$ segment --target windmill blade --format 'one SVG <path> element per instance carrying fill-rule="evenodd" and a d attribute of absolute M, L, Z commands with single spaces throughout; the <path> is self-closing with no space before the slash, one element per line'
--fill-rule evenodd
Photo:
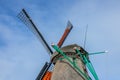
<path fill-rule="evenodd" d="M 87 35 L 88 29 L 88 24 L 87 24 L 85 33 L 84 44 L 84 50 L 86 46 Z"/>
<path fill-rule="evenodd" d="M 68 21 L 67 26 L 64 32 L 64 33 L 59 41 L 57 45 L 60 47 L 62 46 L 64 42 L 71 30 L 72 30 L 73 26 L 70 21 Z"/>
<path fill-rule="evenodd" d="M 53 54 L 53 52 L 50 47 L 47 43 L 46 41 L 40 32 L 37 28 L 35 24 L 34 24 L 32 20 L 28 14 L 25 10 L 26 9 L 22 9 L 22 11 L 18 14 L 18 18 L 32 31 L 38 38 L 41 42 L 48 52 L 49 54 Z"/>
<path fill-rule="evenodd" d="M 48 62 L 50 63 L 46 62 L 40 72 L 36 79 L 37 80 L 42 80 L 44 76 L 48 70 L 52 63 L 53 62 Z"/>

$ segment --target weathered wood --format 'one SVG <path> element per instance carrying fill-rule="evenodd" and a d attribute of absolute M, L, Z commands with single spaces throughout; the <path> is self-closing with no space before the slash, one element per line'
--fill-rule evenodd
<path fill-rule="evenodd" d="M 85 80 L 75 69 L 66 62 L 61 61 L 57 61 L 56 66 L 55 64 L 54 68 L 51 80 Z M 84 71 L 83 68 L 84 70 L 84 66 L 80 65 L 81 66 L 81 70 Z M 81 63 L 80 61 L 79 63 Z"/>

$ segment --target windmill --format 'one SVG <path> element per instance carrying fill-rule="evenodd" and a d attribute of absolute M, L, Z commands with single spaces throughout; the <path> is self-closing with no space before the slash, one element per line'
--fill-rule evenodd
<path fill-rule="evenodd" d="M 48 63 L 47 61 L 43 66 L 43 67 L 37 77 L 36 80 L 92 80 L 90 76 L 89 75 L 87 70 L 89 70 L 89 71 L 93 76 L 95 80 L 99 80 L 97 75 L 89 58 L 89 55 L 103 53 L 105 52 L 101 52 L 95 53 L 90 54 L 86 51 L 80 46 L 76 45 L 78 44 L 73 44 L 62 47 L 62 45 L 70 32 L 72 30 L 73 26 L 70 22 L 69 20 L 68 23 L 63 35 L 60 40 L 57 45 L 53 44 L 51 45 L 55 51 L 54 53 L 51 48 L 40 32 L 37 28 L 36 26 L 28 14 L 25 10 L 26 9 L 22 9 L 22 11 L 18 14 L 18 18 L 34 33 L 41 42 L 47 51 L 50 55 L 51 59 Z M 52 64 L 53 64 L 53 70 L 51 71 L 49 71 L 49 69 Z"/>

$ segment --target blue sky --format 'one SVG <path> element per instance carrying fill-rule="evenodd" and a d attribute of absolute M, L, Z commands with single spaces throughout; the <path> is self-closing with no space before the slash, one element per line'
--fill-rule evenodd
<path fill-rule="evenodd" d="M 83 46 L 85 31 L 86 26 L 88 23 L 88 34 L 86 44 L 86 50 L 89 52 L 97 52 L 107 50 L 110 52 L 108 53 L 92 56 L 90 56 L 90 58 L 100 79 L 101 80 L 119 80 L 120 69 L 120 63 L 119 65 L 120 57 L 119 51 L 120 49 L 120 31 L 119 33 L 120 27 L 120 0 L 36 0 L 38 1 L 32 0 L 34 1 L 26 0 L 0 0 L 0 80 L 34 80 L 45 62 L 50 60 L 50 57 L 42 45 L 33 33 L 16 17 L 19 12 L 20 12 L 22 8 L 25 8 L 30 15 L 37 26 L 49 44 L 49 45 L 53 42 L 57 44 L 67 24 L 67 21 L 70 20 L 74 26 L 74 27 L 69 36 L 66 40 L 64 44 L 65 45 L 76 43 L 82 46 Z"/>

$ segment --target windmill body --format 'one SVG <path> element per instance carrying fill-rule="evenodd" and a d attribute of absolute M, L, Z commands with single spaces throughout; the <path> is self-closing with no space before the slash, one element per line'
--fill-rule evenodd
<path fill-rule="evenodd" d="M 53 74 L 52 75 L 51 80 L 85 80 L 81 75 L 81 74 L 74 69 L 74 65 L 73 67 L 65 58 L 62 58 L 64 57 L 57 52 L 54 52 L 51 58 L 53 62 L 55 65 L 53 70 Z M 86 74 L 88 74 L 86 70 L 86 68 L 84 64 L 80 58 L 76 53 L 74 49 L 72 48 L 77 47 L 80 49 L 80 46 L 79 46 L 75 44 L 71 44 L 73 45 L 69 45 L 61 48 L 61 50 L 67 55 L 65 56 L 69 56 L 69 57 L 73 62 L 73 59 L 76 59 L 75 64 L 79 65 L 78 66 L 81 70 L 83 72 Z"/>

